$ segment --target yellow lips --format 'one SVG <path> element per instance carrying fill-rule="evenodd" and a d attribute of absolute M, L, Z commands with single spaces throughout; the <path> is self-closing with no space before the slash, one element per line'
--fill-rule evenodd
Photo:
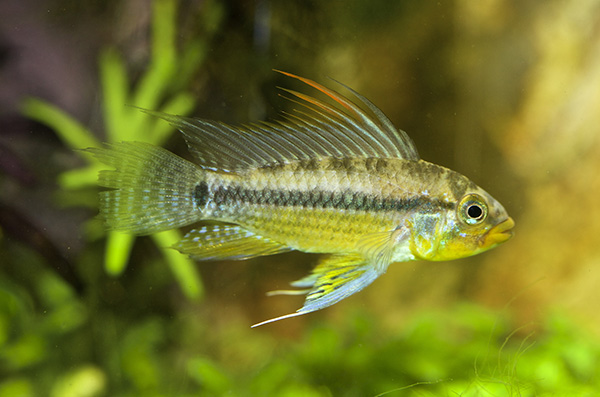
<path fill-rule="evenodd" d="M 483 239 L 482 249 L 488 249 L 494 246 L 504 242 L 511 238 L 513 234 L 512 229 L 515 225 L 514 220 L 509 216 L 507 219 L 500 223 L 495 226 L 486 233 Z"/>

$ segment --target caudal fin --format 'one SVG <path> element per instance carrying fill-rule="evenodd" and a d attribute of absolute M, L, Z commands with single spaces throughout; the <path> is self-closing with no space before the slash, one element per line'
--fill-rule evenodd
<path fill-rule="evenodd" d="M 111 189 L 100 193 L 100 211 L 110 229 L 124 231 L 136 234 L 148 234 L 171 229 L 194 223 L 202 219 L 201 209 L 197 207 L 195 196 L 196 187 L 203 181 L 205 172 L 198 166 L 162 148 L 145 143 L 135 142 L 125 142 L 116 144 L 106 144 L 104 148 L 93 148 L 85 149 L 102 162 L 115 168 L 115 170 L 100 171 L 99 184 Z"/>

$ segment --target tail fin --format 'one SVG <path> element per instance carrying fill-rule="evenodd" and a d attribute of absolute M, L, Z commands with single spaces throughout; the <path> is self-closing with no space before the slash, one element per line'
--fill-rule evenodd
<path fill-rule="evenodd" d="M 115 168 L 114 171 L 100 171 L 99 184 L 112 189 L 101 193 L 100 211 L 110 229 L 124 231 L 136 234 L 149 234 L 194 223 L 202 219 L 201 209 L 197 205 L 197 193 L 196 189 L 204 179 L 205 172 L 199 167 L 162 148 L 141 142 L 124 142 L 116 144 L 108 144 L 103 148 L 93 148 L 85 149 L 102 162 Z"/>

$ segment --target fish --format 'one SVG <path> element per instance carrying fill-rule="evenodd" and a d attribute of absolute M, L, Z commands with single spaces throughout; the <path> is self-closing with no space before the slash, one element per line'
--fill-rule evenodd
<path fill-rule="evenodd" d="M 281 113 L 280 119 L 235 125 L 205 119 L 182 117 L 149 110 L 142 111 L 165 120 L 182 133 L 194 161 L 189 161 L 163 148 L 140 142 L 113 143 L 86 150 L 112 169 L 100 171 L 99 184 L 108 189 L 100 192 L 100 210 L 108 229 L 143 235 L 188 226 L 193 227 L 173 248 L 198 260 L 241 260 L 295 250 L 322 255 L 310 275 L 291 283 L 292 290 L 273 291 L 268 295 L 305 295 L 304 305 L 295 312 L 260 322 L 255 327 L 313 312 L 330 306 L 360 291 L 386 272 L 390 264 L 417 260 L 444 261 L 472 256 L 493 248 L 511 238 L 515 223 L 501 204 L 488 193 L 462 174 L 421 159 L 413 142 L 405 131 L 398 128 L 370 101 L 349 87 L 334 80 L 349 96 L 344 95 L 312 80 L 282 71 L 275 71 L 310 86 L 320 98 L 287 88 L 280 88 L 283 96 L 294 103 L 294 110 Z"/>

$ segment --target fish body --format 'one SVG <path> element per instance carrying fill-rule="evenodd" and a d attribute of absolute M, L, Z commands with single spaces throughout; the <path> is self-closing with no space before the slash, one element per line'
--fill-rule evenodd
<path fill-rule="evenodd" d="M 420 159 L 410 138 L 390 122 L 370 101 L 350 89 L 360 106 L 336 92 L 310 80 L 284 73 L 302 81 L 327 95 L 338 106 L 286 89 L 302 107 L 278 122 L 233 126 L 218 122 L 187 118 L 147 111 L 166 120 L 181 130 L 196 161 L 192 163 L 161 148 L 137 142 L 126 142 L 88 150 L 115 170 L 101 172 L 100 184 L 112 189 L 101 193 L 101 212 L 110 228 L 138 234 L 146 234 L 198 223 L 199 227 L 191 230 L 175 248 L 200 260 L 244 259 L 294 250 L 328 254 L 307 277 L 291 284 L 300 290 L 276 291 L 271 294 L 307 294 L 304 306 L 296 312 L 257 324 L 262 324 L 315 311 L 331 305 L 365 287 L 386 271 L 390 263 L 417 260 L 447 260 L 473 255 L 494 247 L 510 238 L 514 223 L 500 203 L 463 175 Z"/>

